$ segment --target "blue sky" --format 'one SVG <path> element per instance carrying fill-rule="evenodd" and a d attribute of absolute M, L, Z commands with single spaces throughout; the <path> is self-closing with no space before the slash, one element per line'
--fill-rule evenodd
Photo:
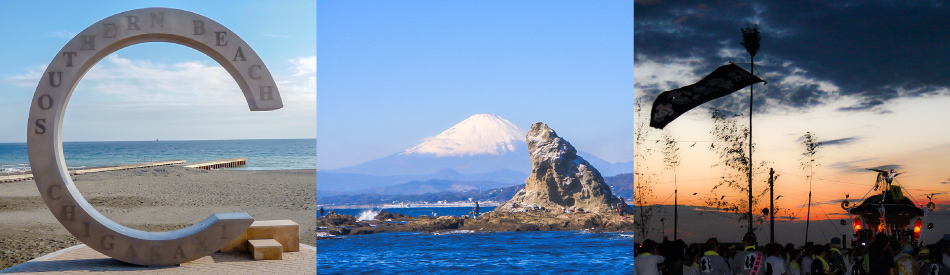
<path fill-rule="evenodd" d="M 147 43 L 130 46 L 102 59 L 80 82 L 71 98 L 64 123 L 63 141 L 236 139 L 279 138 L 316 138 L 316 4 L 312 1 L 282 1 L 271 3 L 260 1 L 159 1 L 139 2 L 122 1 L 68 2 L 6 1 L 0 4 L 0 22 L 6 36 L 17 38 L 0 43 L 0 117 L 0 142 L 26 142 L 26 122 L 31 99 L 45 67 L 66 43 L 77 33 L 100 20 L 117 13 L 139 8 L 162 7 L 182 9 L 203 15 L 228 27 L 248 43 L 262 58 L 278 82 L 285 107 L 273 112 L 250 112 L 236 83 L 215 61 L 195 50 L 172 43 Z"/>
<path fill-rule="evenodd" d="M 611 162 L 632 161 L 633 93 L 633 4 L 629 1 L 477 1 L 464 2 L 450 1 L 404 2 L 382 1 L 334 1 L 319 3 L 317 15 L 319 73 L 318 128 L 318 168 L 327 169 L 349 166 L 403 151 L 471 116 L 480 113 L 497 114 L 525 129 L 535 122 L 545 122 L 580 150 L 589 152 Z"/>

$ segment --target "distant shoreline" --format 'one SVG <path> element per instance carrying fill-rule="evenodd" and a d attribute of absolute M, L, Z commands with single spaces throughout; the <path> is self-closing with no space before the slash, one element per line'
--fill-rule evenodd
<path fill-rule="evenodd" d="M 192 140 L 184 139 L 168 139 L 170 140 L 161 139 L 157 142 L 171 142 L 192 141 L 253 141 L 276 140 L 312 140 L 316 141 L 316 138 L 286 138 L 282 139 L 274 138 L 272 139 L 196 139 Z M 99 140 L 97 141 L 63 141 L 63 143 L 88 143 L 111 142 L 156 142 L 155 140 Z M 18 142 L 8 142 L 0 142 L 0 145 L 26 144 L 26 141 Z"/>
<path fill-rule="evenodd" d="M 324 209 L 368 209 L 372 208 L 385 209 L 403 209 L 401 208 L 412 209 L 437 208 L 458 207 L 475 207 L 474 201 L 473 203 L 431 203 L 427 204 L 423 203 L 417 204 L 406 204 L 406 206 L 402 206 L 390 204 L 376 205 L 339 205 L 329 206 L 323 205 Z M 501 205 L 503 203 L 497 202 L 479 202 L 479 206 L 486 207 L 496 207 Z M 318 205 L 319 208 L 322 205 Z"/>

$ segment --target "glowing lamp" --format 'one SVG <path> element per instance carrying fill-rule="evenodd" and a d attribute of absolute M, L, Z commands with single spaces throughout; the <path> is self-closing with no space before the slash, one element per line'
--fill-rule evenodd
<path fill-rule="evenodd" d="M 853 220 L 855 234 L 859 234 L 857 233 L 862 229 L 861 226 L 861 222 L 860 218 L 855 218 L 854 221 Z"/>
<path fill-rule="evenodd" d="M 915 223 L 914 228 L 914 239 L 919 239 L 919 237 L 921 229 L 922 224 L 922 220 L 918 219 Z"/>

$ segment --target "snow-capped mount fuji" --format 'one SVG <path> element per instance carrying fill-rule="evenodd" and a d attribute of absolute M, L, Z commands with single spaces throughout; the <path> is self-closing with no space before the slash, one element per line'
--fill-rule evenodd
<path fill-rule="evenodd" d="M 522 184 L 531 171 L 531 161 L 527 143 L 525 139 L 527 132 L 508 120 L 496 115 L 476 114 L 435 136 L 425 138 L 420 144 L 398 153 L 354 166 L 329 170 L 317 170 L 317 183 L 319 191 L 356 191 L 414 181 L 436 180 L 477 181 L 497 182 L 499 187 Z M 632 172 L 632 163 L 620 164 L 613 164 L 579 150 L 578 154 L 588 161 L 605 175 L 613 175 L 625 172 Z"/>
<path fill-rule="evenodd" d="M 436 136 L 428 138 L 420 144 L 407 150 L 400 154 L 407 155 L 413 154 L 426 155 L 433 155 L 437 157 L 462 156 L 469 156 L 485 154 L 494 155 L 500 155 L 515 151 L 517 146 L 526 144 L 524 138 L 527 132 L 500 116 L 487 114 L 475 114 Z"/>
<path fill-rule="evenodd" d="M 381 176 L 433 174 L 447 168 L 463 174 L 476 174 L 496 172 L 500 170 L 518 171 L 526 176 L 530 171 L 531 166 L 526 143 L 524 139 L 525 131 L 509 121 L 497 115 L 477 114 L 468 118 L 437 135 L 423 139 L 421 143 L 402 152 L 354 166 L 325 171 L 332 173 L 348 173 Z"/>

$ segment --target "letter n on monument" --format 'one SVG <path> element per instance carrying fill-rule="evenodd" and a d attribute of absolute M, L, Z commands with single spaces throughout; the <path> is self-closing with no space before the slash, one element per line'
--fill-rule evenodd
<path fill-rule="evenodd" d="M 227 70 L 237 82 L 251 111 L 268 111 L 283 108 L 279 91 L 273 77 L 256 52 L 236 34 L 214 20 L 188 11 L 166 8 L 147 8 L 128 11 L 113 15 L 91 25 L 82 31 L 57 52 L 38 83 L 30 109 L 27 142 L 30 162 L 38 190 L 51 212 L 70 233 L 83 243 L 101 253 L 121 261 L 137 265 L 154 266 L 175 265 L 209 255 L 234 240 L 252 224 L 253 218 L 245 212 L 216 213 L 195 225 L 174 231 L 161 233 L 136 230 L 114 222 L 100 213 L 84 200 L 67 172 L 62 150 L 62 121 L 69 98 L 84 74 L 100 60 L 111 53 L 132 45 L 149 42 L 170 42 L 190 47 L 209 56 Z"/>

